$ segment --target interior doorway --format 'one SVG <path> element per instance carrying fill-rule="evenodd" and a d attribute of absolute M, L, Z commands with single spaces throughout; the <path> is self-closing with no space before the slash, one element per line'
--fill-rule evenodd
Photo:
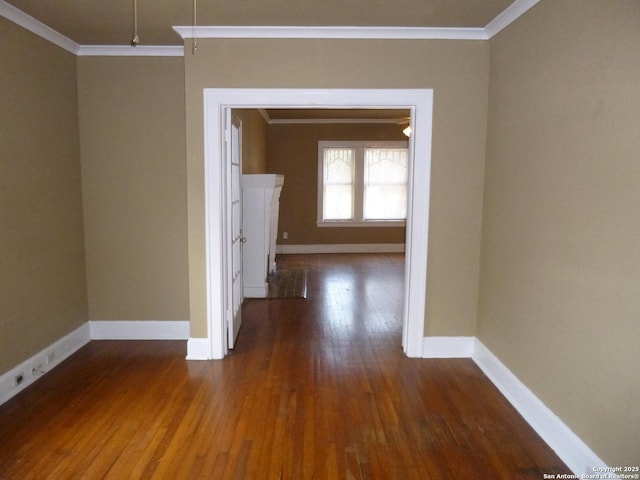
<path fill-rule="evenodd" d="M 406 230 L 405 278 L 402 347 L 408 357 L 422 357 L 427 267 L 432 120 L 432 90 L 407 90 L 403 89 L 361 90 L 257 89 L 204 89 L 205 169 L 205 199 L 207 267 L 207 315 L 210 358 L 223 359 L 228 350 L 225 320 L 228 316 L 227 293 L 232 286 L 232 279 L 224 274 L 231 255 L 231 232 L 226 231 L 224 213 L 228 208 L 230 187 L 226 183 L 228 166 L 224 160 L 224 146 L 227 139 L 224 120 L 232 108 L 289 108 L 388 109 L 407 108 L 410 112 L 410 125 L 413 132 L 409 140 L 409 185 Z"/>

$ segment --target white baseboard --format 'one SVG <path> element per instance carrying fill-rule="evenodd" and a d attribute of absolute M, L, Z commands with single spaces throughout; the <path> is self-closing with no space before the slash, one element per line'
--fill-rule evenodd
<path fill-rule="evenodd" d="M 55 342 L 30 358 L 0 376 L 0 405 L 8 400 L 40 378 L 49 371 L 92 340 L 104 340 L 108 339 L 119 340 L 189 340 L 189 321 L 89 321 Z M 22 381 L 16 385 L 17 376 L 22 376 Z"/>
<path fill-rule="evenodd" d="M 423 342 L 423 358 L 472 358 L 489 379 L 560 458 L 576 475 L 589 474 L 608 468 L 606 464 L 488 349 L 476 337 L 424 337 Z M 210 360 L 212 356 L 208 338 L 189 338 L 189 321 L 92 321 L 84 324 L 29 359 L 0 376 L 0 406 L 92 340 L 105 339 L 188 339 L 186 360 Z M 21 375 L 23 381 L 16 385 L 16 378 Z"/>
<path fill-rule="evenodd" d="M 276 246 L 276 254 L 314 254 L 337 253 L 401 253 L 405 251 L 405 243 L 398 244 L 313 244 L 306 245 L 280 244 Z"/>
<path fill-rule="evenodd" d="M 488 349 L 476 338 L 474 352 L 472 358 L 492 382 L 532 427 L 576 475 L 593 474 L 596 468 L 600 471 L 608 466 L 558 417 Z"/>
<path fill-rule="evenodd" d="M 90 321 L 91 340 L 187 340 L 189 337 L 190 326 L 188 321 Z"/>
<path fill-rule="evenodd" d="M 212 358 L 210 343 L 208 338 L 189 338 L 187 344 L 187 360 L 211 360 Z"/>
<path fill-rule="evenodd" d="M 476 337 L 424 337 L 423 342 L 423 358 L 472 358 L 489 379 L 530 425 L 571 470 L 578 476 L 600 472 L 610 472 L 606 464 L 558 417 L 488 349 Z"/>
<path fill-rule="evenodd" d="M 266 283 L 261 286 L 252 286 L 244 285 L 243 288 L 244 298 L 263 298 L 267 297 L 268 291 L 268 284 Z"/>
<path fill-rule="evenodd" d="M 0 405 L 7 401 L 33 383 L 85 345 L 91 340 L 89 324 L 85 323 L 76 329 L 22 363 L 0 376 Z M 16 378 L 22 375 L 22 382 L 16 385 Z"/>
<path fill-rule="evenodd" d="M 466 337 L 462 336 L 456 337 L 439 337 L 424 337 L 423 341 L 422 358 L 470 358 L 473 354 L 475 341 L 475 337 Z"/>

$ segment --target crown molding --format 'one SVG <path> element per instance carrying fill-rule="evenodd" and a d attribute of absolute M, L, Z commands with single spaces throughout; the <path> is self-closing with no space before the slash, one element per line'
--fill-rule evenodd
<path fill-rule="evenodd" d="M 259 108 L 258 111 L 266 123 L 270 123 L 271 119 L 269 114 L 267 110 L 263 108 Z"/>
<path fill-rule="evenodd" d="M 77 56 L 183 56 L 184 47 L 182 45 L 178 46 L 137 46 L 137 47 L 114 45 L 80 45 L 55 30 L 3 0 L 0 0 L 0 15 L 10 21 L 38 36 Z"/>
<path fill-rule="evenodd" d="M 484 28 L 444 28 L 398 27 L 302 26 L 175 26 L 174 29 L 183 39 L 192 38 L 277 38 L 300 39 L 304 38 L 343 39 L 429 40 L 489 40 L 537 4 L 541 0 L 516 0 Z M 0 0 L 0 15 L 36 35 L 77 56 L 184 56 L 184 46 L 140 46 L 134 47 L 122 45 L 81 45 L 3 0 Z"/>
<path fill-rule="evenodd" d="M 504 29 L 516 20 L 539 2 L 541 0 L 516 0 L 485 27 L 485 31 L 489 39 L 491 38 Z"/>
<path fill-rule="evenodd" d="M 80 45 L 77 54 L 79 56 L 153 56 L 176 57 L 180 57 L 184 56 L 184 46 L 151 46 L 139 45 L 135 47 L 131 46 L 111 45 Z"/>
<path fill-rule="evenodd" d="M 305 124 L 405 124 L 405 125 L 409 123 L 409 119 L 404 117 L 400 118 L 294 118 L 270 119 L 267 123 L 274 125 Z"/>
<path fill-rule="evenodd" d="M 298 119 L 294 118 L 272 119 L 265 108 L 259 108 L 258 111 L 266 123 L 270 125 L 310 124 L 405 124 L 409 122 L 408 117 L 394 118 L 319 118 L 315 119 L 311 118 L 302 118 Z"/>
<path fill-rule="evenodd" d="M 36 19 L 3 0 L 0 0 L 0 16 L 1 16 L 24 28 L 34 34 L 54 44 L 75 55 L 78 51 L 79 47 L 77 43 Z"/>
<path fill-rule="evenodd" d="M 184 39 L 191 38 L 205 39 L 209 38 L 276 38 L 299 39 L 378 39 L 401 40 L 487 40 L 488 38 L 484 28 L 434 28 L 412 27 L 369 27 L 347 26 L 210 26 L 173 26 L 174 30 Z"/>

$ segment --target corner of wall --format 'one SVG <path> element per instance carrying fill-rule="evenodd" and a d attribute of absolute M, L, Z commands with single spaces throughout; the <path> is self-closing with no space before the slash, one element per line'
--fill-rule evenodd
<path fill-rule="evenodd" d="M 4 403 L 36 381 L 63 361 L 68 358 L 91 340 L 91 333 L 88 321 L 70 333 L 61 338 L 45 349 L 0 376 L 0 405 Z"/>

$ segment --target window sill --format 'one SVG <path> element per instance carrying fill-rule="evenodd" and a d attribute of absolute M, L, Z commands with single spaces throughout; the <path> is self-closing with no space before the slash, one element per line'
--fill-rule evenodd
<path fill-rule="evenodd" d="M 317 227 L 325 228 L 326 227 L 354 227 L 358 228 L 365 227 L 371 228 L 390 227 L 406 227 L 406 221 L 402 220 L 377 220 L 375 221 L 317 221 Z"/>

